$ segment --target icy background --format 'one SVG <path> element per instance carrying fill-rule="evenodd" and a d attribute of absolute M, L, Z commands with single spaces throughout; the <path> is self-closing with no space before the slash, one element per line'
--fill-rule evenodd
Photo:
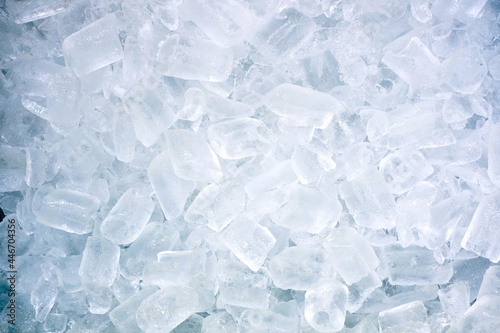
<path fill-rule="evenodd" d="M 7 218 L 16 218 L 17 315 L 15 332 L 128 333 L 229 333 L 330 332 L 361 333 L 500 332 L 500 106 L 500 1 L 494 0 L 71 0 L 0 0 L 0 206 L 8 217 L 0 224 L 0 309 L 7 305 Z M 1 332 L 9 332 L 5 308 L 0 317 Z"/>

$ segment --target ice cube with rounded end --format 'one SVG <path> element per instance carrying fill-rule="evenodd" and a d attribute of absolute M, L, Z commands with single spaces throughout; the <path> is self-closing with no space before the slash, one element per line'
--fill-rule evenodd
<path fill-rule="evenodd" d="M 167 142 L 167 146 L 174 171 L 177 176 L 187 180 L 191 180 L 211 183 L 216 182 L 222 178 L 222 172 L 218 158 L 201 135 L 201 134 L 181 129 L 167 130 L 165 134 Z"/>
<path fill-rule="evenodd" d="M 104 219 L 100 227 L 102 236 L 107 239 L 118 245 L 122 245 L 129 244 L 136 240 L 143 230 L 152 214 L 154 209 L 154 202 L 136 189 L 130 187 L 120 198 L 108 214 Z"/>
<path fill-rule="evenodd" d="M 108 240 L 94 236 L 90 236 L 87 240 L 79 270 L 79 274 L 83 284 L 90 287 L 94 286 L 99 287 L 108 287 L 112 285 L 117 275 L 120 256 L 120 248 Z"/>
<path fill-rule="evenodd" d="M 271 150 L 273 141 L 273 134 L 261 120 L 250 118 L 239 118 L 237 119 L 224 121 L 213 124 L 207 130 L 208 141 L 213 150 L 222 158 L 231 160 L 244 158 L 261 154 L 266 154 Z"/>
<path fill-rule="evenodd" d="M 226 80 L 230 75 L 233 65 L 233 53 L 231 49 L 222 48 L 210 41 L 205 39 L 199 39 L 187 36 L 177 34 L 173 34 L 160 44 L 158 54 L 156 61 L 156 69 L 157 73 L 186 80 L 194 80 L 214 82 L 221 82 Z"/>
<path fill-rule="evenodd" d="M 266 106 L 277 115 L 294 120 L 297 124 L 305 126 L 310 126 L 318 128 L 326 128 L 334 115 L 344 110 L 344 108 L 338 100 L 332 96 L 312 89 L 287 83 L 285 83 L 276 87 L 267 94 L 264 99 Z"/>
<path fill-rule="evenodd" d="M 42 187 L 36 192 L 40 194 L 40 200 L 37 204 L 33 206 L 33 212 L 39 222 L 45 225 L 72 233 L 79 234 L 91 233 L 95 215 L 100 206 L 99 200 L 95 197 L 89 194 L 77 191 L 66 189 L 51 189 Z M 41 189 L 45 192 L 43 195 Z"/>
<path fill-rule="evenodd" d="M 169 332 L 197 311 L 198 295 L 192 288 L 183 286 L 177 286 L 158 291 L 144 299 L 141 303 L 137 311 L 136 316 L 138 326 L 146 333 L 160 333 Z"/>
<path fill-rule="evenodd" d="M 194 182 L 180 178 L 174 173 L 171 160 L 168 154 L 165 152 L 153 158 L 148 168 L 148 174 L 151 185 L 162 209 L 165 218 L 170 219 L 174 218 L 180 215 L 182 212 L 187 199 L 194 189 L 195 185 Z"/>
<path fill-rule="evenodd" d="M 114 13 L 111 13 L 85 27 L 69 36 L 65 38 L 62 45 L 64 57 L 67 66 L 79 77 L 83 76 L 113 63 L 122 59 L 123 55 L 122 46 L 118 34 L 118 21 Z"/>
<path fill-rule="evenodd" d="M 343 328 L 346 315 L 346 308 L 348 293 L 347 287 L 334 279 L 324 285 L 307 291 L 305 295 L 304 317 L 311 327 L 321 332 L 338 332 Z"/>
<path fill-rule="evenodd" d="M 34 286 L 34 287 L 31 293 L 30 300 L 31 304 L 35 310 L 35 319 L 40 322 L 44 321 L 54 305 L 58 294 L 57 286 L 50 282 L 42 279 Z"/>

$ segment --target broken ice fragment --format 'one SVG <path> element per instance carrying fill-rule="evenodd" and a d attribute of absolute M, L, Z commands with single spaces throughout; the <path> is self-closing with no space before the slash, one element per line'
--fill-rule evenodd
<path fill-rule="evenodd" d="M 138 309 L 136 315 L 138 327 L 146 333 L 160 333 L 169 332 L 193 314 L 194 314 L 197 308 L 198 298 L 196 291 L 189 287 L 177 286 L 158 291 L 143 300 Z"/>
<path fill-rule="evenodd" d="M 202 327 L 201 333 L 232 333 L 237 331 L 236 323 L 233 317 L 228 313 L 224 311 L 219 311 L 219 312 L 212 314 L 204 319 Z"/>
<path fill-rule="evenodd" d="M 470 299 L 470 291 L 468 283 L 464 281 L 460 281 L 452 284 L 438 291 L 440 302 L 442 306 L 444 311 L 456 318 L 460 318 L 467 310 L 469 307 Z"/>
<path fill-rule="evenodd" d="M 117 329 L 122 333 L 137 333 L 141 332 L 140 328 L 138 327 L 136 317 L 136 313 L 143 300 L 150 296 L 159 290 L 157 287 L 145 287 L 112 310 L 109 314 L 109 317 Z"/>
<path fill-rule="evenodd" d="M 90 236 L 87 240 L 79 270 L 79 274 L 83 284 L 88 286 L 107 287 L 111 286 L 115 279 L 118 269 L 120 254 L 120 248 L 116 245 L 106 239 L 94 236 Z"/>
<path fill-rule="evenodd" d="M 187 130 L 178 129 L 165 131 L 165 135 L 167 140 L 167 145 L 174 171 L 177 176 L 187 180 L 192 180 L 206 182 L 216 182 L 222 178 L 222 173 L 219 162 L 215 154 L 200 134 Z"/>
<path fill-rule="evenodd" d="M 251 269 L 254 271 L 258 271 L 265 261 L 270 250 L 274 247 L 276 240 L 272 233 L 266 228 L 255 222 L 250 220 L 243 216 L 240 216 L 235 219 L 227 228 L 223 230 L 220 236 L 223 242 L 234 254 L 240 260 Z"/>
<path fill-rule="evenodd" d="M 469 94 L 473 94 L 481 85 L 488 72 L 486 63 L 480 51 L 475 46 L 471 46 L 457 52 L 452 55 L 443 62 L 444 74 L 446 81 L 456 92 L 467 95 Z"/>
<path fill-rule="evenodd" d="M 500 193 L 496 193 L 482 199 L 474 214 L 473 218 L 461 243 L 462 247 L 490 260 L 495 263 L 500 262 L 500 225 L 497 220 L 500 216 Z"/>
<path fill-rule="evenodd" d="M 335 162 L 330 158 L 314 151 L 305 146 L 300 146 L 298 145 L 294 148 L 291 160 L 293 170 L 294 170 L 302 184 L 306 185 L 310 184 L 315 185 L 318 183 L 325 172 L 335 168 Z"/>
<path fill-rule="evenodd" d="M 22 24 L 38 20 L 58 14 L 67 10 L 69 6 L 69 0 L 33 0 L 29 1 L 6 1 L 6 10 L 10 17 L 12 17 L 17 24 Z"/>
<path fill-rule="evenodd" d="M 283 83 L 272 90 L 265 96 L 265 104 L 270 110 L 279 115 L 294 120 L 298 125 L 307 126 L 312 126 L 318 128 L 326 128 L 334 115 L 345 109 L 336 98 L 327 94 L 308 88 L 287 83 Z"/>
<path fill-rule="evenodd" d="M 118 105 L 114 107 L 113 124 L 113 138 L 114 150 L 116 158 L 120 161 L 126 163 L 130 162 L 134 159 L 135 155 L 135 148 L 136 140 L 132 121 L 130 117 L 127 113 L 123 105 Z"/>
<path fill-rule="evenodd" d="M 140 193 L 137 189 L 130 188 L 123 194 L 115 205 L 111 210 L 103 221 L 100 228 L 103 237 L 118 245 L 124 245 L 129 244 L 136 240 L 143 230 L 153 211 L 154 207 L 154 202 L 149 198 Z"/>
<path fill-rule="evenodd" d="M 40 322 L 44 321 L 51 310 L 56 300 L 58 293 L 57 286 L 50 282 L 41 279 L 34 287 L 31 293 L 30 300 L 31 304 L 35 310 L 35 319 Z"/>
<path fill-rule="evenodd" d="M 219 122 L 210 126 L 207 130 L 207 134 L 210 145 L 219 156 L 225 159 L 238 159 L 268 153 L 272 147 L 273 136 L 272 133 L 263 122 L 257 119 L 249 118 L 241 118 L 237 119 Z"/>
<path fill-rule="evenodd" d="M 383 62 L 400 77 L 413 87 L 417 89 L 432 86 L 436 86 L 440 85 L 441 63 L 423 43 L 418 37 L 413 37 L 403 49 L 398 52 L 394 53 L 393 50 L 388 50 L 382 59 Z"/>
<path fill-rule="evenodd" d="M 307 291 L 305 295 L 305 300 L 304 317 L 311 327 L 321 332 L 335 332 L 339 331 L 343 328 L 346 314 L 346 307 L 348 291 L 346 286 L 335 280 L 333 280 L 320 287 Z"/>
<path fill-rule="evenodd" d="M 39 200 L 36 205 L 34 200 L 33 211 L 39 222 L 48 226 L 66 231 L 71 233 L 80 234 L 85 234 L 92 231 L 93 221 L 94 215 L 100 206 L 99 200 L 95 197 L 89 194 L 67 189 L 55 189 L 51 190 L 47 187 L 42 187 L 37 192 L 40 196 Z M 43 189 L 44 194 L 43 195 L 41 189 Z"/>
<path fill-rule="evenodd" d="M 498 186 L 500 185 L 500 124 L 490 123 L 489 133 L 488 138 L 488 175 L 492 182 Z"/>
<path fill-rule="evenodd" d="M 123 55 L 122 47 L 118 35 L 118 22 L 114 12 L 94 22 L 64 39 L 62 47 L 66 64 L 79 77 L 83 76 L 122 59 Z"/>
<path fill-rule="evenodd" d="M 233 54 L 231 49 L 224 49 L 207 40 L 199 39 L 194 38 L 177 34 L 173 34 L 160 44 L 158 55 L 156 61 L 156 71 L 160 74 L 188 80 L 195 80 L 215 82 L 221 82 L 226 80 L 231 72 L 233 64 Z"/>
<path fill-rule="evenodd" d="M 379 313 L 379 327 L 381 333 L 393 333 L 410 332 L 429 333 L 431 332 L 427 322 L 427 311 L 424 305 L 421 301 L 416 301 L 414 302 L 405 304 Z"/>

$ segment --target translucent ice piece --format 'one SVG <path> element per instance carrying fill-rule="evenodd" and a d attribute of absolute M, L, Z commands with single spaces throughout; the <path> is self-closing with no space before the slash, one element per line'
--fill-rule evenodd
<path fill-rule="evenodd" d="M 188 287 L 182 287 L 178 286 L 158 291 L 142 301 L 136 313 L 137 323 L 140 329 L 147 333 L 156 333 L 169 332 L 193 314 L 194 314 L 197 308 L 198 296 L 192 288 Z"/>
<path fill-rule="evenodd" d="M 373 292 L 378 288 L 382 286 L 382 282 L 376 273 L 373 272 L 368 275 L 352 285 L 348 286 L 348 300 L 346 306 L 346 310 L 353 313 L 359 310 L 365 301 L 370 295 Z"/>
<path fill-rule="evenodd" d="M 297 332 L 297 320 L 267 309 L 247 309 L 241 314 L 240 321 L 239 332 L 243 333 L 260 332 L 292 333 Z"/>
<path fill-rule="evenodd" d="M 471 117 L 474 113 L 474 111 L 470 104 L 469 99 L 461 95 L 455 94 L 443 102 L 442 112 L 444 121 L 448 123 L 453 123 L 460 122 L 466 120 Z"/>
<path fill-rule="evenodd" d="M 34 287 L 31 293 L 30 300 L 31 304 L 35 310 L 35 319 L 40 322 L 44 321 L 55 303 L 58 293 L 57 286 L 50 282 L 41 279 Z"/>
<path fill-rule="evenodd" d="M 156 69 L 159 74 L 175 77 L 187 80 L 196 80 L 214 82 L 221 82 L 226 80 L 231 72 L 233 64 L 233 54 L 231 50 L 222 48 L 207 40 L 197 39 L 190 37 L 177 34 L 173 34 L 160 44 L 160 48 L 158 53 Z"/>
<path fill-rule="evenodd" d="M 148 221 L 151 216 L 154 209 L 154 203 L 150 198 L 146 197 L 134 188 L 130 188 L 123 194 L 115 205 L 111 210 L 103 221 L 100 228 L 103 237 L 118 245 L 123 245 L 131 243 L 136 240 L 143 230 Z"/>
<path fill-rule="evenodd" d="M 294 120 L 298 125 L 311 126 L 319 128 L 326 128 L 335 114 L 341 112 L 344 108 L 337 99 L 330 95 L 307 88 L 291 84 L 286 83 L 278 86 L 269 92 L 265 97 L 265 103 L 268 108 L 278 115 Z"/>
<path fill-rule="evenodd" d="M 454 323 L 447 333 L 482 333 L 497 332 L 500 324 L 500 315 L 498 310 L 500 307 L 500 296 L 492 296 L 488 295 L 481 298 L 476 301 L 459 320 Z"/>
<path fill-rule="evenodd" d="M 354 179 L 368 167 L 380 161 L 387 151 L 385 147 L 364 142 L 360 142 L 353 145 L 345 150 L 341 156 L 336 160 L 337 164 L 337 168 L 336 171 L 345 176 L 348 181 L 352 181 Z"/>
<path fill-rule="evenodd" d="M 33 211 L 39 222 L 48 226 L 66 231 L 72 233 L 81 234 L 85 234 L 92 231 L 94 216 L 100 206 L 99 200 L 95 197 L 89 194 L 67 189 L 53 189 L 41 187 L 37 192 L 40 196 L 39 201 L 34 202 Z M 45 195 L 39 190 L 43 189 Z"/>
<path fill-rule="evenodd" d="M 147 264 L 157 260 L 157 253 L 164 251 L 170 251 L 179 239 L 179 232 L 166 223 L 150 222 L 146 227 L 140 236 L 121 255 L 120 269 L 122 274 L 129 279 L 138 279 L 142 277 L 144 268 Z"/>
<path fill-rule="evenodd" d="M 194 182 L 179 178 L 174 172 L 170 158 L 167 153 L 162 153 L 153 159 L 148 168 L 148 174 L 152 187 L 164 214 L 167 219 L 175 218 L 181 214 L 186 201 L 188 197 L 195 188 Z"/>
<path fill-rule="evenodd" d="M 124 107 L 121 105 L 117 105 L 114 110 L 113 123 L 113 141 L 115 154 L 117 159 L 125 163 L 131 162 L 135 156 L 135 148 L 136 140 L 132 121 L 130 117 L 126 112 Z"/>
<path fill-rule="evenodd" d="M 219 288 L 219 293 L 218 300 L 226 304 L 242 307 L 251 308 L 268 308 L 269 298 L 269 292 L 268 287 L 269 281 L 265 274 L 261 272 L 254 272 L 241 263 L 233 261 L 224 260 L 219 262 L 215 270 L 216 278 Z"/>
<path fill-rule="evenodd" d="M 186 221 L 191 222 L 204 222 L 206 219 L 207 226 L 217 232 L 221 231 L 225 227 L 244 209 L 246 197 L 243 187 L 237 184 L 221 184 L 213 183 L 205 187 L 197 196 L 186 211 L 185 216 Z"/>
<path fill-rule="evenodd" d="M 86 304 L 88 304 L 88 309 L 90 313 L 97 314 L 103 314 L 107 313 L 110 309 L 112 304 L 113 299 L 113 295 L 108 287 L 97 287 L 93 286 L 93 288 L 85 289 L 86 295 Z"/>
<path fill-rule="evenodd" d="M 421 301 L 415 301 L 417 302 L 408 303 L 379 313 L 379 327 L 381 333 L 395 333 L 408 332 L 429 333 L 431 332 L 427 322 L 427 311 L 424 305 Z"/>
<path fill-rule="evenodd" d="M 483 151 L 483 143 L 479 133 L 473 131 L 470 135 L 457 139 L 456 143 L 443 147 L 430 148 L 421 150 L 421 151 L 430 163 L 436 165 L 463 165 L 477 161 L 481 158 Z M 494 166 L 494 160 L 489 157 L 489 166 L 493 164 Z M 495 148 L 490 148 L 489 151 L 490 152 Z"/>
<path fill-rule="evenodd" d="M 261 120 L 250 118 L 240 118 L 238 119 L 223 121 L 210 126 L 207 130 L 208 141 L 213 150 L 221 157 L 225 159 L 238 159 L 268 153 L 272 147 L 273 137 L 272 133 Z"/>
<path fill-rule="evenodd" d="M 220 236 L 223 242 L 233 253 L 240 260 L 256 273 L 264 263 L 270 250 L 274 247 L 276 240 L 272 233 L 266 228 L 255 222 L 250 220 L 243 216 L 240 216 L 235 219 L 227 228 L 223 230 Z"/>
<path fill-rule="evenodd" d="M 207 103 L 205 93 L 201 89 L 195 88 L 190 88 L 185 91 L 184 96 L 184 105 L 183 109 L 178 112 L 177 116 L 181 119 L 192 121 L 199 119 L 204 113 L 206 108 Z"/>
<path fill-rule="evenodd" d="M 209 2 L 197 0 L 188 0 L 183 2 L 181 9 L 181 14 L 183 19 L 192 21 L 215 43 L 221 47 L 229 47 L 237 45 L 243 42 L 251 31 L 253 22 L 253 16 L 252 12 L 240 3 L 236 1 L 232 1 L 225 3 Z"/>
<path fill-rule="evenodd" d="M 360 176 L 350 182 L 344 182 L 340 184 L 339 189 L 341 196 L 345 201 L 350 213 L 352 214 L 357 224 L 361 226 L 377 229 L 385 228 L 389 229 L 394 227 L 395 223 L 394 219 L 395 215 L 395 204 L 394 199 L 380 172 L 373 166 Z"/>
<path fill-rule="evenodd" d="M 43 329 L 47 332 L 56 333 L 61 333 L 66 332 L 67 320 L 67 316 L 63 314 L 51 313 L 46 318 L 43 325 Z"/>
<path fill-rule="evenodd" d="M 412 0 L 411 3 L 411 12 L 414 18 L 420 22 L 425 23 L 432 19 L 432 15 L 431 11 L 429 7 L 429 0 Z"/>
<path fill-rule="evenodd" d="M 77 105 L 80 93 L 80 82 L 73 72 L 64 68 L 53 75 L 48 83 L 46 101 L 47 99 L 47 117 L 55 131 L 61 134 L 66 135 L 77 128 L 81 117 L 81 109 Z"/>
<path fill-rule="evenodd" d="M 347 287 L 335 280 L 332 281 L 322 286 L 322 287 L 307 291 L 305 295 L 305 301 L 304 316 L 307 322 L 315 329 L 321 332 L 335 332 L 339 331 L 343 328 L 346 314 L 346 307 L 348 292 Z"/>
<path fill-rule="evenodd" d="M 443 62 L 443 72 L 446 82 L 457 92 L 463 94 L 473 94 L 481 85 L 488 72 L 486 63 L 480 51 L 476 47 L 472 46 L 457 52 Z"/>
<path fill-rule="evenodd" d="M 491 266 L 485 271 L 483 278 L 477 298 L 481 298 L 482 296 L 489 295 L 500 296 L 500 266 Z"/>
<path fill-rule="evenodd" d="M 272 221 L 276 224 L 292 230 L 304 230 L 310 233 L 320 233 L 329 223 L 336 224 L 342 211 L 340 202 L 335 198 L 329 198 L 317 189 L 295 184 L 292 188 L 289 201 L 276 212 L 271 215 Z"/>
<path fill-rule="evenodd" d="M 210 117 L 210 118 L 215 120 L 220 119 L 231 118 L 248 117 L 252 116 L 256 112 L 253 108 L 248 105 L 241 102 L 236 101 L 232 99 L 226 98 L 213 94 L 208 94 L 206 97 L 206 101 L 207 113 Z"/>
<path fill-rule="evenodd" d="M 251 200 L 261 195 L 270 190 L 278 188 L 284 185 L 293 183 L 297 181 L 297 177 L 295 173 L 292 168 L 290 159 L 285 161 L 281 162 L 253 179 L 245 185 L 245 190 Z"/>
<path fill-rule="evenodd" d="M 92 23 L 84 28 L 65 38 L 62 45 L 65 60 L 68 67 L 73 70 L 78 77 L 82 76 L 97 70 L 122 59 L 123 55 L 122 47 L 118 35 L 118 23 L 115 14 L 112 13 Z"/>
<path fill-rule="evenodd" d="M 370 244 L 358 231 L 353 228 L 347 227 L 340 227 L 332 230 L 325 239 L 323 245 L 331 258 L 330 260 L 344 281 L 349 285 L 357 282 L 374 270 L 379 264 L 379 260 Z"/>
<path fill-rule="evenodd" d="M 67 10 L 69 5 L 69 0 L 53 0 L 49 1 L 45 0 L 36 0 L 34 1 L 7 1 L 6 6 L 6 11 L 14 20 L 18 24 L 22 24 L 34 21 L 55 15 L 63 12 Z"/>
<path fill-rule="evenodd" d="M 488 147 L 488 175 L 492 182 L 498 186 L 500 183 L 500 124 L 491 123 L 490 126 L 488 140 L 489 138 Z"/>
<path fill-rule="evenodd" d="M 140 291 L 115 308 L 109 313 L 109 317 L 115 326 L 120 332 L 125 333 L 139 333 L 143 331 L 138 327 L 136 317 L 136 313 L 143 300 L 150 296 L 159 290 L 155 287 L 145 287 Z"/>
<path fill-rule="evenodd" d="M 174 171 L 177 176 L 187 180 L 192 180 L 206 182 L 216 182 L 222 178 L 222 173 L 218 159 L 215 154 L 200 134 L 186 130 L 177 129 L 166 131 L 165 135 L 167 140 L 167 145 Z"/>
<path fill-rule="evenodd" d="M 83 284 L 88 286 L 107 287 L 111 286 L 115 279 L 118 269 L 120 254 L 120 248 L 116 245 L 105 239 L 93 236 L 90 236 L 87 240 L 80 267 L 79 272 Z"/>
<path fill-rule="evenodd" d="M 488 0 L 458 0 L 454 1 L 448 0 L 436 0 L 432 5 L 432 12 L 435 16 L 442 17 L 452 17 L 464 23 L 467 23 L 475 19 L 479 14 Z"/>
<path fill-rule="evenodd" d="M 438 291 L 440 302 L 442 306 L 444 311 L 456 318 L 460 318 L 467 310 L 469 307 L 470 290 L 467 282 L 463 281 L 459 281 L 452 284 Z"/>
<path fill-rule="evenodd" d="M 413 37 L 403 49 L 396 53 L 391 50 L 387 51 L 382 59 L 383 62 L 400 77 L 413 87 L 418 89 L 423 87 L 436 86 L 440 84 L 441 63 L 423 43 L 418 37 Z"/>
<path fill-rule="evenodd" d="M 434 257 L 433 251 L 417 246 L 411 246 L 404 249 L 398 245 L 391 245 L 386 247 L 381 251 L 380 258 L 381 263 L 388 269 L 389 281 L 392 285 L 417 285 L 440 284 L 444 284 L 448 282 L 453 274 L 453 269 L 450 263 L 439 264 Z"/>
<path fill-rule="evenodd" d="M 277 255 L 272 258 L 269 264 L 269 268 L 272 279 L 275 286 L 282 289 L 308 290 L 321 283 L 332 279 L 334 273 L 334 269 L 327 254 L 324 250 L 317 248 L 311 248 L 303 246 L 296 246 L 287 248 Z"/>
<path fill-rule="evenodd" d="M 21 148 L 13 147 L 2 145 L 0 148 L 0 191 L 3 192 L 18 191 L 26 188 L 25 178 L 27 165 L 26 157 Z"/>
<path fill-rule="evenodd" d="M 432 166 L 420 152 L 411 148 L 403 148 L 388 155 L 380 162 L 379 169 L 393 194 L 403 194 L 413 187 L 416 183 L 423 180 L 429 176 L 434 172 L 434 168 Z"/>
<path fill-rule="evenodd" d="M 232 333 L 237 331 L 236 323 L 233 317 L 229 313 L 222 311 L 213 314 L 205 318 L 203 322 L 202 327 L 201 333 Z"/>
<path fill-rule="evenodd" d="M 175 115 L 168 104 L 164 102 L 159 94 L 154 90 L 145 88 L 141 85 L 137 85 L 125 96 L 125 106 L 133 124 L 136 138 L 145 146 L 149 147 L 155 143 L 163 132 L 166 129 L 175 122 Z"/>
<path fill-rule="evenodd" d="M 335 168 L 335 162 L 330 158 L 317 153 L 305 146 L 295 146 L 291 159 L 292 167 L 297 175 L 301 183 L 305 185 L 310 184 L 317 184 L 325 172 Z"/>
<path fill-rule="evenodd" d="M 488 68 L 490 73 L 494 80 L 499 81 L 500 79 L 500 55 L 497 55 L 489 60 L 488 64 Z"/>
<path fill-rule="evenodd" d="M 496 193 L 482 199 L 474 214 L 473 218 L 461 243 L 462 247 L 490 260 L 495 263 L 500 262 L 500 226 L 497 222 L 500 215 L 500 193 Z"/>

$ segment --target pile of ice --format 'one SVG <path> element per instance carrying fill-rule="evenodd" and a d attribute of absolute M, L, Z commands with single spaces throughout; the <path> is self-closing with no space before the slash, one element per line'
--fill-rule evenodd
<path fill-rule="evenodd" d="M 16 332 L 128 333 L 311 332 L 391 333 L 412 332 L 498 332 L 500 325 L 500 153 L 500 3 L 496 0 L 92 0 L 2 0 L 0 4 L 0 204 L 7 217 L 1 224 L 1 332 L 8 332 L 7 219 L 16 219 Z"/>

